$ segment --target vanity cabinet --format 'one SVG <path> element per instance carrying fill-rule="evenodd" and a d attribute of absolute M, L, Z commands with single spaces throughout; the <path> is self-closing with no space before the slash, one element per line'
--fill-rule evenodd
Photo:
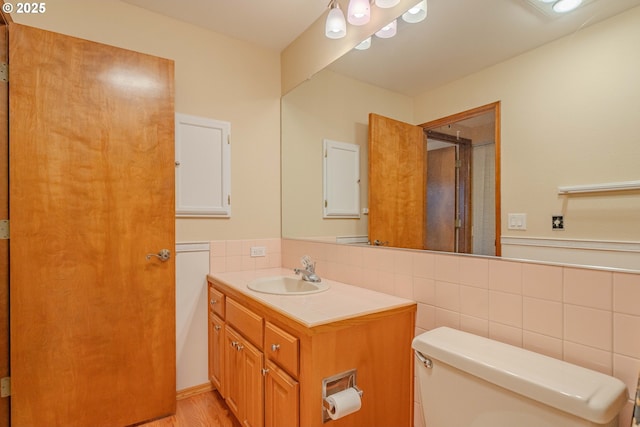
<path fill-rule="evenodd" d="M 306 324 L 294 317 L 288 316 L 286 311 L 248 295 L 228 283 L 208 275 L 210 295 L 216 295 L 223 305 L 211 304 L 223 314 L 222 318 L 210 311 L 209 346 L 210 374 L 212 381 L 242 425 L 250 427 L 323 427 L 322 394 L 322 380 L 353 369 L 357 370 L 357 384 L 364 392 L 361 409 L 343 418 L 331 421 L 332 427 L 364 426 L 386 426 L 409 427 L 413 425 L 413 355 L 410 344 L 413 337 L 416 305 L 412 302 L 391 308 L 313 325 Z M 221 362 L 224 373 L 221 386 L 216 386 L 215 379 Z M 222 320 L 224 338 L 221 343 L 215 321 Z"/>

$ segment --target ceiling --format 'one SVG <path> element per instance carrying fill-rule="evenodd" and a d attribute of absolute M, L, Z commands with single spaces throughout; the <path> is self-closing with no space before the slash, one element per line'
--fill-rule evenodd
<path fill-rule="evenodd" d="M 568 14 L 557 16 L 547 13 L 532 5 L 535 0 L 428 0 L 428 18 L 419 24 L 405 24 L 399 20 L 398 35 L 390 39 L 374 39 L 371 48 L 365 51 L 352 51 L 329 66 L 333 70 L 406 95 L 426 90 L 463 77 L 559 38 L 579 31 L 583 28 L 636 6 L 640 6 L 640 0 L 585 0 L 580 8 Z M 180 0 L 122 0 L 128 3 L 236 38 L 279 51 L 283 49 L 310 25 L 327 11 L 327 0 Z"/>

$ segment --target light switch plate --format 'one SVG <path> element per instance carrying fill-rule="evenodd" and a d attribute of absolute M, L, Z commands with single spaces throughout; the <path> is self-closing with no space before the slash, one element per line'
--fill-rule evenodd
<path fill-rule="evenodd" d="M 508 229 L 513 230 L 526 230 L 526 213 L 508 213 Z"/>

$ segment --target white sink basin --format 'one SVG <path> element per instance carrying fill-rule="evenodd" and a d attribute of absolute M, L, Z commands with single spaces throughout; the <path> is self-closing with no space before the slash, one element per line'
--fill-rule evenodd
<path fill-rule="evenodd" d="M 329 289 L 329 285 L 323 282 L 317 283 L 308 282 L 297 278 L 285 276 L 273 276 L 253 280 L 247 285 L 249 289 L 259 292 L 271 294 L 286 295 L 296 295 L 311 294 L 325 291 Z"/>

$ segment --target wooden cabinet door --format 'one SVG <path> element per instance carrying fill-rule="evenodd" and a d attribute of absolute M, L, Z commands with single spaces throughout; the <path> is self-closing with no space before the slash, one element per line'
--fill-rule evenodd
<path fill-rule="evenodd" d="M 244 399 L 244 390 L 241 379 L 242 377 L 243 365 L 241 355 L 237 348 L 243 340 L 239 334 L 232 328 L 227 325 L 225 328 L 224 345 L 224 353 L 225 357 L 224 364 L 224 368 L 225 400 L 230 409 L 239 420 L 241 420 L 241 406 Z"/>
<path fill-rule="evenodd" d="M 225 397 L 223 376 L 224 376 L 224 348 L 225 343 L 224 334 L 224 322 L 216 316 L 210 313 L 209 318 L 209 376 L 213 385 L 223 397 Z"/>
<path fill-rule="evenodd" d="M 240 350 L 243 366 L 241 376 L 245 392 L 241 407 L 241 416 L 240 420 L 245 427 L 264 427 L 264 376 L 262 371 L 264 366 L 264 357 L 262 352 L 245 340 L 241 345 Z"/>
<path fill-rule="evenodd" d="M 264 382 L 262 370 L 264 365 L 264 354 L 246 340 L 236 331 L 227 325 L 225 329 L 225 399 L 229 407 L 244 427 L 264 427 Z"/>
<path fill-rule="evenodd" d="M 175 263 L 173 257 L 165 262 L 145 255 L 175 248 L 174 153 L 174 70 L 172 61 L 12 23 L 9 51 L 12 74 L 10 83 L 10 200 L 11 236 L 10 321 L 12 393 L 11 399 L 12 423 L 17 426 L 103 426 L 128 425 L 175 413 L 176 382 L 175 323 Z"/>
<path fill-rule="evenodd" d="M 424 249 L 426 224 L 426 144 L 423 128 L 374 114 L 369 114 L 369 238 L 372 243 L 376 240 L 387 246 L 417 249 Z"/>
<path fill-rule="evenodd" d="M 279 427 L 283 426 L 294 427 L 299 427 L 299 383 L 293 379 L 271 362 L 267 360 L 266 367 L 268 370 L 265 381 L 265 427 Z"/>

